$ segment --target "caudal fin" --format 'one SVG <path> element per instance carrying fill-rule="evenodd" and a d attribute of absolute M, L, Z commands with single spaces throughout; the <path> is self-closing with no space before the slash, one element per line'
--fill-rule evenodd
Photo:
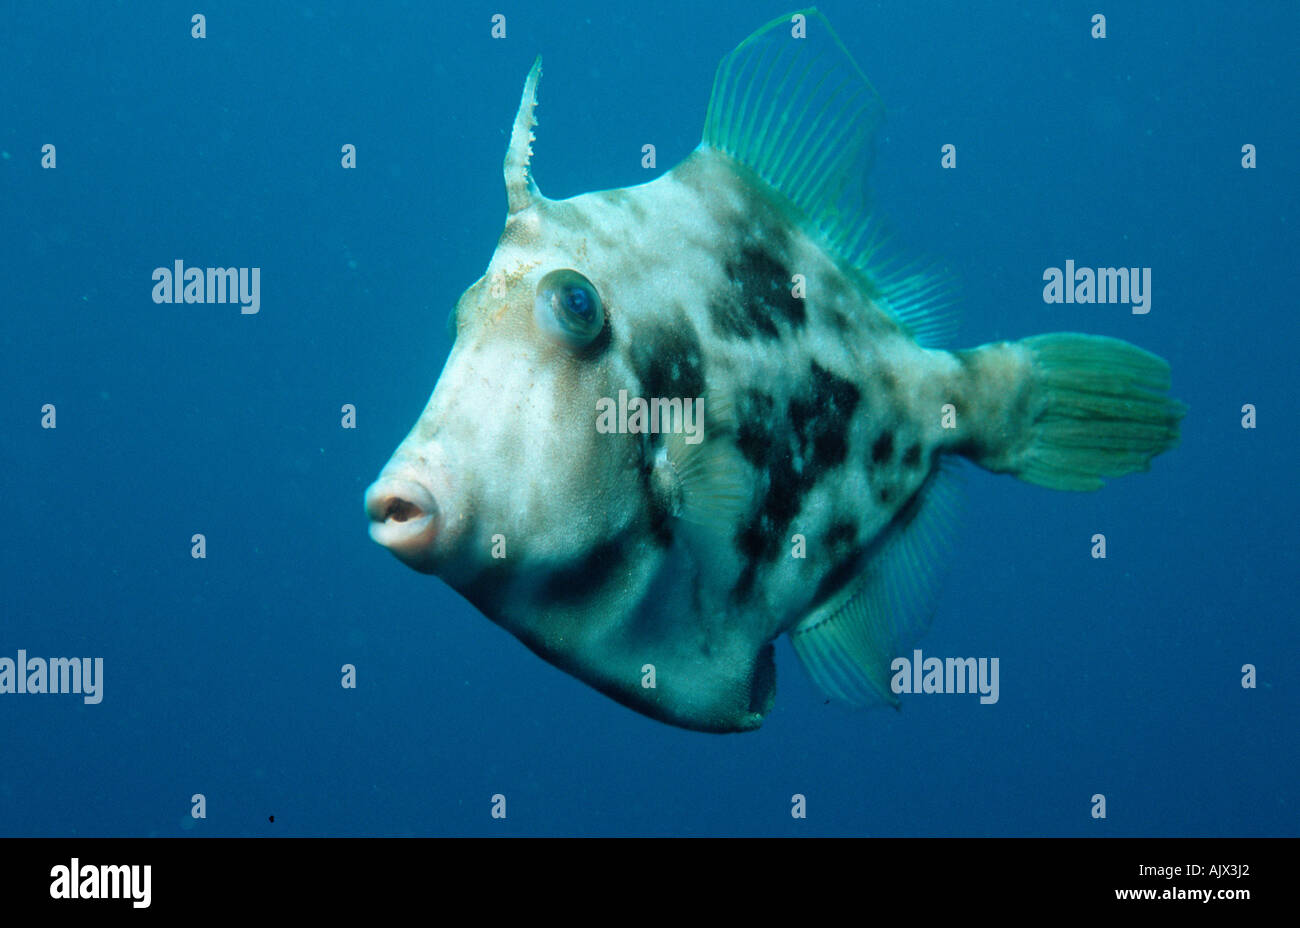
<path fill-rule="evenodd" d="M 1174 447 L 1179 441 L 1179 424 L 1187 407 L 1166 395 L 1170 385 L 1169 365 L 1161 358 L 1119 339 L 1072 333 L 1053 333 L 1026 338 L 1017 344 L 1029 353 L 1030 383 L 1027 430 L 1018 453 L 1008 461 L 1011 472 L 1023 480 L 1054 489 L 1085 491 L 1099 489 L 1107 478 L 1149 469 L 1151 458 Z"/>
<path fill-rule="evenodd" d="M 1163 359 L 1119 339 L 1073 333 L 1053 333 L 956 352 L 961 372 L 954 388 L 966 416 L 961 416 L 948 448 L 995 472 L 1012 474 L 1023 480 L 1054 489 L 1086 491 L 1100 489 L 1105 479 L 1148 469 L 1153 457 L 1175 446 L 1186 407 L 1166 394 L 1170 385 L 1169 366 Z"/>

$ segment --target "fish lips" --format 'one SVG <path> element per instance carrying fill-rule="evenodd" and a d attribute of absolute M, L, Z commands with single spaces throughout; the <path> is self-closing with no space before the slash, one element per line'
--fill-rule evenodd
<path fill-rule="evenodd" d="M 435 573 L 435 545 L 438 540 L 441 524 L 439 509 L 432 492 L 420 481 L 404 476 L 381 476 L 365 492 L 365 508 L 370 521 L 369 531 L 373 540 L 387 548 L 408 566 L 423 573 Z"/>

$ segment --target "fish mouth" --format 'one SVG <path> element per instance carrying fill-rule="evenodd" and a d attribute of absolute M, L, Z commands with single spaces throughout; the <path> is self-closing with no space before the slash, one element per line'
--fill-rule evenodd
<path fill-rule="evenodd" d="M 365 508 L 370 521 L 369 531 L 373 540 L 387 548 L 403 561 L 418 570 L 429 570 L 424 565 L 428 560 L 439 529 L 439 511 L 433 495 L 421 482 L 407 478 L 381 476 L 365 492 Z"/>

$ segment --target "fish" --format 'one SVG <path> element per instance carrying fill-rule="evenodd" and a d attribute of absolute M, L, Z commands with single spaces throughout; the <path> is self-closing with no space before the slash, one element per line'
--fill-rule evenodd
<path fill-rule="evenodd" d="M 423 412 L 364 495 L 370 535 L 410 568 L 436 576 L 545 660 L 640 714 L 682 728 L 719 734 L 760 728 L 776 699 L 774 644 L 783 634 L 825 697 L 860 706 L 899 705 L 890 683 L 890 663 L 930 627 L 941 569 L 952 557 L 956 461 L 1066 492 L 1097 490 L 1107 479 L 1150 469 L 1151 459 L 1175 446 L 1186 407 L 1171 397 L 1167 362 L 1122 340 L 1081 333 L 1050 333 L 952 351 L 953 312 L 939 276 L 883 263 L 866 177 L 884 109 L 877 94 L 825 17 L 811 8 L 770 21 L 729 53 L 717 68 L 701 142 L 682 162 L 648 183 L 553 200 L 543 196 L 531 172 L 541 57 L 527 75 L 504 162 L 507 220 L 484 274 L 461 295 L 448 317 L 453 346 Z"/>

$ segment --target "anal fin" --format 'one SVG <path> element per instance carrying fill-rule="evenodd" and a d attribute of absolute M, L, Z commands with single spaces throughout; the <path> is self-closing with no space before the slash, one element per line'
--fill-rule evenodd
<path fill-rule="evenodd" d="M 897 516 L 881 543 L 865 553 L 862 572 L 816 607 L 790 633 L 791 642 L 803 666 L 826 695 L 859 706 L 900 705 L 890 686 L 891 662 L 928 630 L 946 552 L 951 542 L 957 495 L 954 476 L 946 466 L 938 468 Z"/>

